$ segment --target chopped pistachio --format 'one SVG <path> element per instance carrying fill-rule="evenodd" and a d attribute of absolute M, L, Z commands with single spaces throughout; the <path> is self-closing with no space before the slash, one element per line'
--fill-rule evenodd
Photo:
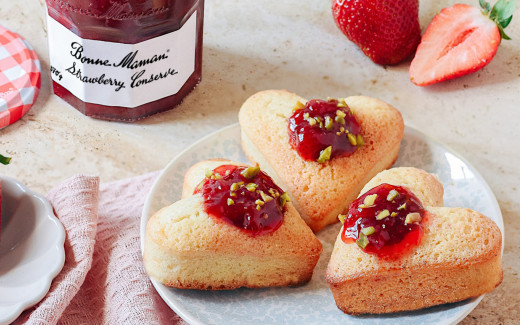
<path fill-rule="evenodd" d="M 314 118 L 309 118 L 309 119 L 308 121 L 311 126 L 313 126 L 317 124 L 316 119 Z"/>
<path fill-rule="evenodd" d="M 233 199 L 229 198 L 227 200 L 227 205 L 229 206 L 234 205 L 234 203 Z"/>
<path fill-rule="evenodd" d="M 276 198 L 280 196 L 280 193 L 276 190 L 272 188 L 271 189 L 270 187 L 269 192 L 272 196 Z"/>
<path fill-rule="evenodd" d="M 402 210 L 406 208 L 406 202 L 404 203 L 403 204 L 399 206 L 397 210 Z"/>
<path fill-rule="evenodd" d="M 203 180 L 198 184 L 197 189 L 197 190 L 201 190 L 203 186 L 205 181 Z"/>
<path fill-rule="evenodd" d="M 338 217 L 339 221 L 343 224 L 344 224 L 346 217 L 347 216 L 343 214 L 339 214 Z"/>
<path fill-rule="evenodd" d="M 387 201 L 391 201 L 400 196 L 398 192 L 394 189 L 392 189 L 389 193 L 387 197 Z"/>
<path fill-rule="evenodd" d="M 359 147 L 363 146 L 364 145 L 364 141 L 362 136 L 359 133 L 356 137 L 357 145 Z"/>
<path fill-rule="evenodd" d="M 356 241 L 356 243 L 360 248 L 365 249 L 365 247 L 369 244 L 367 236 L 360 232 L 359 237 Z"/>
<path fill-rule="evenodd" d="M 409 224 L 410 223 L 419 222 L 422 220 L 421 215 L 417 212 L 412 212 L 414 213 L 409 213 L 406 217 L 405 221 L 405 225 Z"/>
<path fill-rule="evenodd" d="M 232 191 L 236 191 L 240 188 L 240 184 L 238 183 L 234 183 L 230 186 L 230 190 Z"/>
<path fill-rule="evenodd" d="M 351 133 L 348 133 L 347 136 L 350 143 L 354 146 L 358 145 L 357 144 L 357 141 L 356 136 Z"/>
<path fill-rule="evenodd" d="M 242 176 L 243 176 L 248 179 L 252 179 L 256 177 L 258 174 L 260 170 L 261 169 L 257 166 L 255 167 L 249 167 L 245 169 L 241 172 Z"/>
<path fill-rule="evenodd" d="M 231 172 L 231 170 L 226 170 L 225 175 L 226 176 L 228 176 Z"/>
<path fill-rule="evenodd" d="M 376 199 L 378 195 L 376 194 L 372 194 L 365 197 L 363 202 L 365 206 L 370 206 L 374 205 Z"/>
<path fill-rule="evenodd" d="M 372 235 L 375 231 L 375 228 L 372 226 L 364 228 L 361 229 L 361 233 L 362 233 L 367 236 L 368 236 Z"/>
<path fill-rule="evenodd" d="M 320 155 L 318 159 L 317 160 L 318 163 L 323 163 L 329 160 L 330 160 L 331 155 L 332 151 L 332 146 L 328 146 L 327 148 L 323 149 L 320 153 Z"/>
<path fill-rule="evenodd" d="M 398 213 L 394 212 L 392 212 L 391 215 L 391 217 L 394 217 L 398 215 Z"/>
<path fill-rule="evenodd" d="M 348 133 L 348 129 L 347 131 L 344 127 L 340 127 L 340 131 L 343 132 Z"/>
<path fill-rule="evenodd" d="M 263 201 L 259 199 L 258 198 L 255 202 L 255 204 L 262 206 L 264 205 L 264 201 Z"/>
<path fill-rule="evenodd" d="M 339 131 L 335 133 L 337 134 L 335 135 L 339 136 L 343 133 Z"/>
<path fill-rule="evenodd" d="M 309 119 L 310 115 L 308 112 L 305 112 L 303 115 L 304 119 Z"/>
<path fill-rule="evenodd" d="M 333 122 L 331 117 L 327 115 L 326 117 L 325 115 L 325 127 L 327 130 L 331 130 L 333 127 Z"/>
<path fill-rule="evenodd" d="M 337 107 L 347 107 L 347 104 L 344 98 L 339 98 L 338 101 Z"/>
<path fill-rule="evenodd" d="M 261 206 L 259 205 L 257 205 L 256 208 L 257 211 L 260 211 L 261 210 Z"/>
<path fill-rule="evenodd" d="M 336 112 L 336 116 L 343 117 L 343 118 L 346 117 L 346 113 L 341 110 L 337 110 Z"/>
<path fill-rule="evenodd" d="M 305 106 L 304 104 L 299 101 L 298 100 L 293 108 L 293 111 L 296 111 L 304 108 Z"/>
<path fill-rule="evenodd" d="M 386 209 L 380 212 L 376 215 L 376 220 L 381 220 L 389 216 L 390 214 L 390 212 Z"/>
<path fill-rule="evenodd" d="M 264 202 L 268 202 L 274 199 L 273 198 L 273 197 L 270 196 L 262 191 L 260 191 L 260 194 Z"/>
<path fill-rule="evenodd" d="M 284 207 L 286 203 L 291 201 L 289 196 L 285 191 L 280 197 L 280 202 L 282 207 Z"/>
<path fill-rule="evenodd" d="M 206 178 L 210 178 L 213 174 L 213 171 L 208 169 L 206 169 L 205 172 L 205 176 Z"/>
<path fill-rule="evenodd" d="M 254 192 L 258 186 L 256 183 L 249 183 L 245 185 L 246 189 L 251 192 Z"/>
<path fill-rule="evenodd" d="M 328 96 L 327 99 L 327 101 L 333 101 L 336 99 L 333 97 Z"/>
<path fill-rule="evenodd" d="M 7 165 L 10 163 L 11 159 L 11 157 L 7 157 L 0 154 L 0 164 Z"/>
<path fill-rule="evenodd" d="M 236 192 L 230 192 L 230 196 L 232 197 L 236 197 Z"/>
<path fill-rule="evenodd" d="M 345 125 L 345 121 L 344 117 L 336 116 L 335 119 L 336 122 L 340 124 Z"/>

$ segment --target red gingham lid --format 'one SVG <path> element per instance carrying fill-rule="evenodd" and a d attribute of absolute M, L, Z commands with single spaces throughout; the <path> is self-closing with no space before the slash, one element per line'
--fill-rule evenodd
<path fill-rule="evenodd" d="M 28 43 L 19 35 L 10 31 L 2 26 L 0 26 L 0 129 L 5 127 L 17 121 L 28 111 L 35 101 L 39 92 L 41 80 L 40 69 L 40 63 L 36 53 Z"/>

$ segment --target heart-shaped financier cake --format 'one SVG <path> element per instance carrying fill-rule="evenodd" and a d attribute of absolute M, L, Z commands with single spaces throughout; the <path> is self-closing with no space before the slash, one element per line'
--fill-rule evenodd
<path fill-rule="evenodd" d="M 364 187 L 360 195 L 350 206 L 348 214 L 339 216 L 345 222 L 337 238 L 326 273 L 326 279 L 339 309 L 349 314 L 386 313 L 418 309 L 441 304 L 460 301 L 481 295 L 492 290 L 502 282 L 501 250 L 501 232 L 492 220 L 478 212 L 462 208 L 442 207 L 443 188 L 437 178 L 422 170 L 410 167 L 400 167 L 381 172 Z"/>
<path fill-rule="evenodd" d="M 287 194 L 273 182 L 271 178 L 258 168 L 223 160 L 202 161 L 190 168 L 184 179 L 184 198 L 160 210 L 151 217 L 147 224 L 143 257 L 145 269 L 151 277 L 168 286 L 179 288 L 212 290 L 231 289 L 242 287 L 257 288 L 261 287 L 298 285 L 310 281 L 323 246 L 289 201 Z"/>
<path fill-rule="evenodd" d="M 284 90 L 267 90 L 255 94 L 245 101 L 239 113 L 242 147 L 247 157 L 254 163 L 258 163 L 289 195 L 296 208 L 313 231 L 317 232 L 327 225 L 336 222 L 338 213 L 344 213 L 366 183 L 379 172 L 391 166 L 396 160 L 404 130 L 404 126 L 400 111 L 379 100 L 363 96 L 355 96 L 342 99 L 314 100 L 309 101 L 297 95 Z"/>

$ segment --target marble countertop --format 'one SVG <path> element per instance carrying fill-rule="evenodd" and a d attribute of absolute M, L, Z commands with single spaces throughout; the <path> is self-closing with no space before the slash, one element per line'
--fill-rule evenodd
<path fill-rule="evenodd" d="M 39 97 L 35 105 L 20 121 L 0 131 L 0 152 L 13 157 L 12 164 L 1 168 L 1 174 L 16 177 L 34 190 L 44 193 L 64 179 L 79 173 L 99 175 L 103 183 L 161 169 L 177 154 L 206 134 L 236 122 L 240 105 L 251 94 L 266 89 L 286 88 L 307 98 L 341 97 L 358 94 L 373 96 L 388 102 L 401 111 L 406 124 L 414 127 L 456 151 L 480 171 L 496 196 L 502 210 L 505 226 L 505 248 L 503 258 L 504 281 L 498 288 L 486 296 L 473 312 L 464 319 L 461 324 L 514 324 L 520 319 L 520 188 L 520 94 L 520 8 L 515 9 L 515 17 L 507 30 L 513 41 L 503 41 L 493 61 L 483 69 L 466 77 L 425 88 L 416 87 L 408 79 L 409 62 L 393 67 L 376 66 L 340 33 L 332 19 L 329 1 L 294 0 L 288 1 L 262 0 L 256 1 L 206 0 L 204 34 L 203 79 L 199 86 L 175 109 L 132 124 L 96 120 L 84 116 L 51 93 L 44 0 L 20 1 L 0 0 L 0 23 L 24 36 L 35 48 L 42 62 L 42 83 Z M 423 30 L 439 10 L 456 2 L 454 0 L 420 1 L 420 20 Z M 477 1 L 462 1 L 476 5 Z"/>

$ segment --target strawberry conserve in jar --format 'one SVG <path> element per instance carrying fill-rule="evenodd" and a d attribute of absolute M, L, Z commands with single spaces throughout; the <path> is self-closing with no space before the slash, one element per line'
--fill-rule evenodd
<path fill-rule="evenodd" d="M 54 92 L 85 115 L 103 119 L 127 121 L 133 121 L 175 107 L 200 82 L 201 76 L 203 11 L 204 0 L 99 0 L 95 1 L 73 0 L 47 0 L 48 15 L 47 20 L 50 61 Z"/>

